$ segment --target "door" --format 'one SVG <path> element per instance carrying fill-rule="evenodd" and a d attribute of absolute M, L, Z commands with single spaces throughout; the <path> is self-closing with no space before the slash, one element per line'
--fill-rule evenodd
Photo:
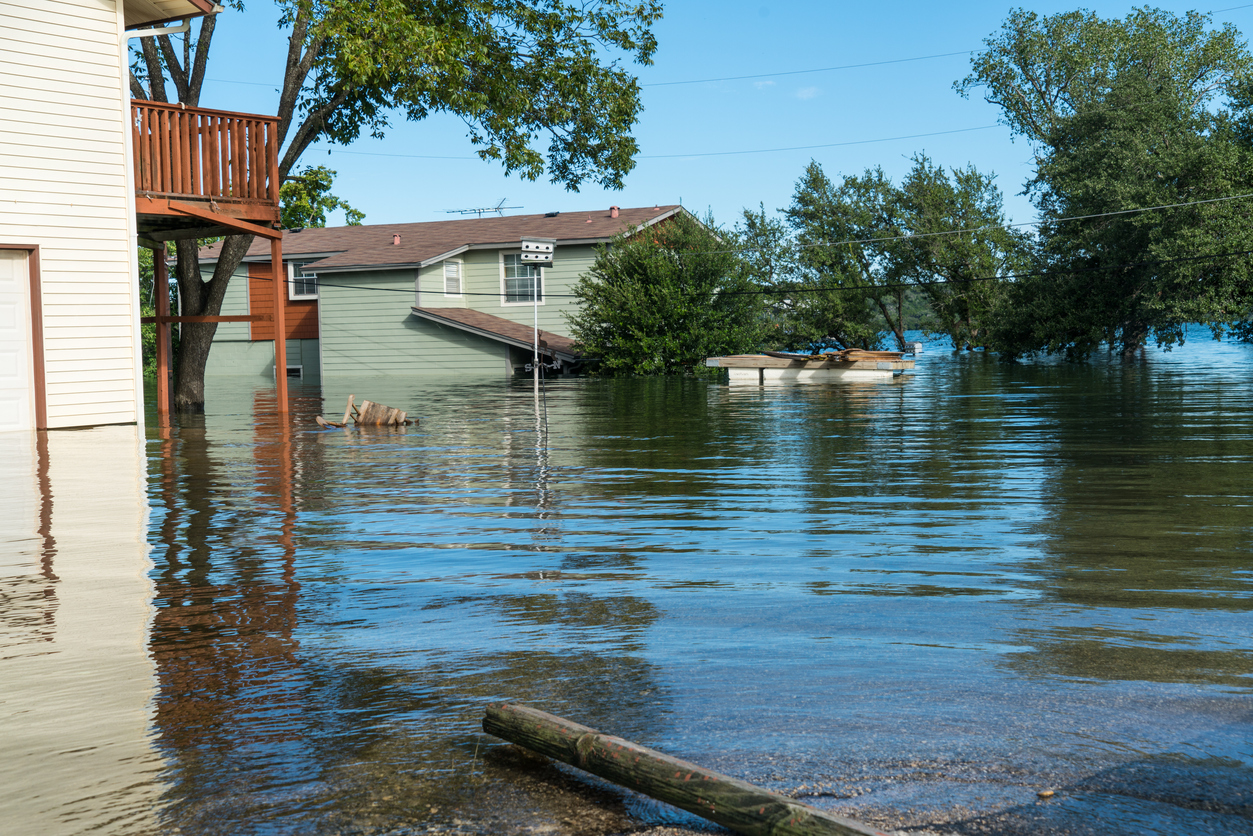
<path fill-rule="evenodd" d="M 24 250 L 0 249 L 0 432 L 35 429 L 34 377 L 31 316 L 29 293 L 28 263 L 29 253 Z"/>

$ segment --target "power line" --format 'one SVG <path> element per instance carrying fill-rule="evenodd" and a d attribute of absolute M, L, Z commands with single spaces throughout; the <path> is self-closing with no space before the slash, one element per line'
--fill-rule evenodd
<path fill-rule="evenodd" d="M 992 129 L 1000 126 L 996 124 L 966 128 L 881 138 L 812 145 L 731 151 L 649 155 L 639 155 L 637 159 L 667 159 L 709 157 L 769 153 L 842 147 L 938 136 Z M 341 150 L 337 148 L 326 148 L 328 153 L 398 158 L 473 161 L 481 158 L 464 156 L 439 156 Z"/>
<path fill-rule="evenodd" d="M 962 55 L 969 55 L 973 51 L 954 52 L 905 58 L 819 68 L 725 77 L 646 83 L 640 87 L 655 87 L 683 85 L 777 77 L 852 69 L 896 64 Z"/>
<path fill-rule="evenodd" d="M 1008 224 L 992 224 L 979 227 L 928 233 L 914 233 L 898 236 L 854 239 L 832 242 L 817 242 L 809 244 L 797 245 L 802 247 L 837 246 L 858 243 L 874 243 L 942 236 L 984 231 L 995 229 L 1006 229 L 1080 220 L 1084 220 L 1140 213 L 1159 210 L 1225 202 L 1253 197 L 1253 193 L 1180 203 L 1168 204 L 1078 216 L 1072 216 L 1027 222 Z M 722 252 L 736 252 L 734 249 Z"/>
<path fill-rule="evenodd" d="M 639 159 L 659 159 L 709 157 L 819 149 L 877 143 L 969 132 L 991 129 L 1000 126 L 995 124 L 975 127 L 867 140 L 861 140 L 815 145 L 735 151 L 690 153 L 686 154 L 640 155 Z"/>
<path fill-rule="evenodd" d="M 1033 278 L 1044 278 L 1085 273 L 1118 270 L 1128 268 L 1210 260 L 1240 256 L 1253 255 L 1253 250 L 1246 250 L 1137 262 L 1124 262 L 1116 264 L 1059 270 L 1046 270 L 998 275 L 973 277 L 959 281 L 943 280 L 855 285 L 841 285 L 817 287 L 775 288 L 746 291 L 726 291 L 718 295 L 792 295 L 802 293 L 811 293 L 903 289 L 914 287 L 961 285 L 980 282 Z M 362 291 L 416 294 L 416 290 L 408 288 L 389 288 L 339 284 L 323 282 L 319 277 L 318 286 Z M 501 297 L 501 293 L 463 291 L 460 296 L 491 297 Z M 544 293 L 541 298 L 579 298 L 577 294 Z M 250 277 L 260 281 L 270 282 L 270 278 Z M 700 255 L 714 254 L 706 251 Z"/>

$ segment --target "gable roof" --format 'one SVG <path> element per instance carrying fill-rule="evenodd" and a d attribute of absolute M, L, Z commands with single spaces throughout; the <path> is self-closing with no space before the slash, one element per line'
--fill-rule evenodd
<path fill-rule="evenodd" d="M 609 211 L 559 213 L 466 219 L 421 223 L 385 224 L 304 229 L 299 231 L 286 230 L 282 240 L 284 258 L 293 260 L 305 256 L 317 256 L 316 272 L 423 267 L 468 250 L 517 246 L 523 236 L 554 238 L 561 245 L 603 242 L 628 229 L 648 226 L 685 210 L 677 205 L 621 209 L 617 218 L 610 217 Z M 269 260 L 269 241 L 255 239 L 244 260 Z M 215 262 L 223 245 L 219 242 L 199 251 L 202 262 Z M 393 244 L 394 235 L 400 235 L 400 244 Z"/>

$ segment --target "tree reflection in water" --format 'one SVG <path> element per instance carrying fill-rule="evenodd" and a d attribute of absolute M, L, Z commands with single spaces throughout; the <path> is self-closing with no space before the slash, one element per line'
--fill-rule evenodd
<path fill-rule="evenodd" d="M 456 594 L 460 579 L 431 576 L 422 556 L 443 557 L 420 540 L 425 507 L 463 497 L 468 521 L 479 511 L 485 479 L 501 512 L 525 517 L 531 544 L 509 543 L 517 558 L 560 552 L 560 501 L 550 486 L 554 467 L 522 404 L 507 404 L 505 432 L 485 427 L 465 445 L 503 452 L 487 475 L 450 467 L 445 450 L 432 450 L 419 429 L 367 428 L 329 433 L 308 431 L 322 401 L 310 396 L 295 402 L 290 425 L 275 420 L 268 392 L 258 389 L 248 422 L 196 417 L 154 433 L 153 478 L 156 599 L 151 644 L 159 685 L 155 723 L 168 764 L 165 824 L 188 833 L 272 829 L 303 832 L 342 832 L 458 822 L 489 832 L 521 832 L 533 824 L 566 821 L 570 832 L 606 832 L 627 826 L 618 799 L 553 769 L 524 763 L 476 730 L 485 702 L 504 698 L 530 702 L 637 736 L 655 735 L 665 714 L 665 692 L 641 654 L 644 632 L 658 615 L 648 601 L 585 581 L 596 562 L 570 557 L 571 571 L 494 572 L 493 591 Z M 362 578 L 357 563 L 375 553 L 403 555 L 395 574 Z M 459 647 L 461 625 L 485 623 L 500 641 Z"/>

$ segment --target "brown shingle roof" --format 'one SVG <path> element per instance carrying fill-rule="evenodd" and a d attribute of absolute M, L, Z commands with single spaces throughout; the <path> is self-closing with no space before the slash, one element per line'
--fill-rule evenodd
<path fill-rule="evenodd" d="M 413 312 L 423 318 L 515 345 L 522 347 L 532 347 L 534 332 L 532 327 L 469 308 L 432 308 L 412 307 Z M 572 359 L 578 356 L 571 338 L 545 330 L 540 329 L 541 351 L 548 350 L 567 359 Z"/>
<path fill-rule="evenodd" d="M 627 229 L 652 223 L 681 211 L 678 205 L 621 209 L 618 218 L 611 218 L 609 211 L 560 213 L 556 215 L 525 215 L 418 223 L 386 224 L 305 229 L 300 232 L 286 231 L 282 242 L 284 257 L 332 254 L 317 262 L 316 270 L 417 265 L 463 247 L 516 244 L 523 236 L 554 238 L 560 243 L 583 240 L 606 240 Z M 245 258 L 269 258 L 269 242 L 258 238 L 253 243 Z M 221 249 L 221 242 L 200 250 L 200 258 L 205 261 L 215 261 Z M 393 235 L 400 235 L 400 244 L 393 245 Z"/>

